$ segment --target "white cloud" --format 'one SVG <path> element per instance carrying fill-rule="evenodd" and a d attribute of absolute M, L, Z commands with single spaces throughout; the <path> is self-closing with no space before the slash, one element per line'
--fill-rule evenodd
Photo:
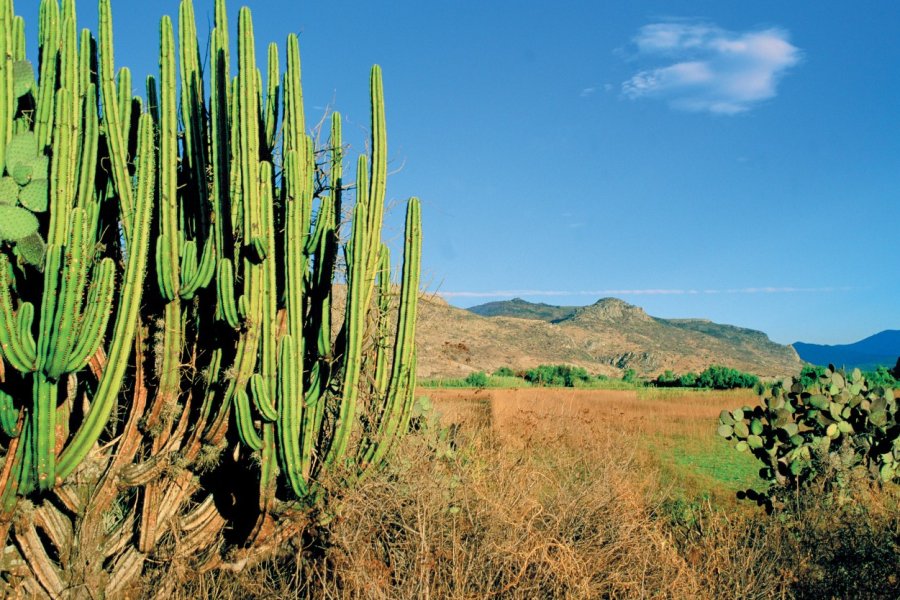
<path fill-rule="evenodd" d="M 787 31 L 779 28 L 741 32 L 732 32 L 711 24 L 674 22 L 653 24 L 642 27 L 634 40 L 639 57 L 665 61 L 664 65 L 639 71 L 621 85 L 623 94 L 630 99 L 655 98 L 666 100 L 674 108 L 687 111 L 735 114 L 749 110 L 762 101 L 775 97 L 777 84 L 786 71 L 801 61 L 801 50 L 789 43 Z"/>

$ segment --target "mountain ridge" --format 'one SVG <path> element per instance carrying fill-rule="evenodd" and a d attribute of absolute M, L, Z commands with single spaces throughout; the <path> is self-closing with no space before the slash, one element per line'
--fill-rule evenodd
<path fill-rule="evenodd" d="M 478 370 L 492 371 L 500 367 L 529 368 L 542 364 L 571 364 L 610 376 L 620 376 L 625 369 L 635 369 L 641 376 L 652 377 L 668 370 L 680 373 L 691 371 L 698 372 L 714 363 L 769 377 L 783 376 L 797 373 L 803 364 L 792 348 L 772 342 L 765 333 L 735 326 L 717 324 L 705 319 L 663 319 L 649 315 L 641 308 L 616 298 L 602 298 L 591 305 L 580 307 L 557 306 L 518 299 L 488 303 L 467 309 L 452 307 L 441 299 L 423 298 L 420 308 L 419 345 L 419 370 L 422 377 L 459 377 Z"/>
<path fill-rule="evenodd" d="M 872 369 L 879 365 L 893 367 L 900 356 L 900 330 L 887 329 L 852 343 L 831 345 L 796 342 L 792 345 L 803 360 L 816 365 L 825 365 L 832 364 L 852 368 Z"/>

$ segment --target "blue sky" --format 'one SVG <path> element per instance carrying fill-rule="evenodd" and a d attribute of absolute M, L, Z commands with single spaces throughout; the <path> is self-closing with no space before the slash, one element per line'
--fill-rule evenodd
<path fill-rule="evenodd" d="M 388 196 L 398 202 L 414 194 L 422 198 L 425 233 L 423 275 L 428 287 L 460 307 L 517 296 L 554 304 L 589 304 L 604 296 L 617 296 L 661 317 L 701 317 L 762 330 L 778 342 L 846 343 L 900 324 L 899 225 L 900 217 L 900 2 L 778 2 L 472 1 L 290 2 L 251 2 L 259 47 L 299 31 L 308 119 L 314 120 L 334 106 L 345 114 L 345 135 L 357 150 L 364 147 L 368 117 L 367 70 L 375 62 L 383 66 L 391 163 Z M 138 3 L 113 0 L 117 65 L 131 65 L 137 82 L 156 68 L 157 26 L 161 13 L 177 14 L 177 1 Z M 79 24 L 96 29 L 96 6 L 80 1 Z M 18 1 L 33 35 L 38 3 Z M 402 210 L 393 208 L 386 234 L 399 238 Z M 194 2 L 201 33 L 213 2 Z M 239 4 L 231 3 L 232 28 Z"/>

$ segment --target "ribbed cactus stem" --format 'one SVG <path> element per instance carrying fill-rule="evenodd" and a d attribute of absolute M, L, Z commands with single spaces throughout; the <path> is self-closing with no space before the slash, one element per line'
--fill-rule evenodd
<path fill-rule="evenodd" d="M 50 144 L 54 111 L 53 108 L 57 63 L 59 52 L 59 6 L 57 0 L 42 0 L 40 5 L 39 22 L 39 46 L 41 58 L 41 62 L 39 71 L 41 76 L 37 96 L 35 120 L 35 133 L 38 143 L 39 152 Z M 0 164 L 3 164 L 3 155 L 0 151 Z"/>
<path fill-rule="evenodd" d="M 81 150 L 78 154 L 77 167 L 78 178 L 76 206 L 84 208 L 87 212 L 88 229 L 92 232 L 96 231 L 99 208 L 94 188 L 96 178 L 99 138 L 99 120 L 97 108 L 97 96 L 95 84 L 91 83 L 86 88 L 83 113 L 84 117 L 84 127 Z"/>
<path fill-rule="evenodd" d="M 377 64 L 371 68 L 370 81 L 371 113 L 371 174 L 369 180 L 369 197 L 367 202 L 368 220 L 368 229 L 371 234 L 367 251 L 367 272 L 373 281 L 379 260 L 379 251 L 381 243 L 381 226 L 383 219 L 387 174 L 387 144 L 382 77 L 381 69 Z"/>
<path fill-rule="evenodd" d="M 98 12 L 99 29 L 101 98 L 104 109 L 105 132 L 109 146 L 110 165 L 116 190 L 119 194 L 120 210 L 122 214 L 122 227 L 126 242 L 130 243 L 135 210 L 133 192 L 127 166 L 128 161 L 126 139 L 123 133 L 124 128 L 119 110 L 118 93 L 115 78 L 112 32 L 112 21 L 110 0 L 100 0 Z"/>
<path fill-rule="evenodd" d="M 174 301 L 178 296 L 180 283 L 178 273 L 179 251 L 177 170 L 178 166 L 177 129 L 177 114 L 174 37 L 172 23 L 168 16 L 164 16 L 160 23 L 160 79 L 159 112 L 159 238 L 156 244 L 156 266 L 159 289 L 165 301 Z"/>
<path fill-rule="evenodd" d="M 276 140 L 277 123 L 279 108 L 280 82 L 278 53 L 277 44 L 269 43 L 267 57 L 267 88 L 265 100 L 264 118 L 265 134 L 265 155 L 270 158 L 275 148 Z"/>
<path fill-rule="evenodd" d="M 106 424 L 122 384 L 137 326 L 137 316 L 140 308 L 149 247 L 149 234 L 155 186 L 156 172 L 152 119 L 147 113 L 140 116 L 138 132 L 137 163 L 135 176 L 136 184 L 132 193 L 137 202 L 135 206 L 132 236 L 129 241 L 124 280 L 120 290 L 112 336 L 109 346 L 107 367 L 103 372 L 94 394 L 94 399 L 90 409 L 60 455 L 57 463 L 56 478 L 65 478 L 80 464 L 98 438 Z M 117 192 L 122 193 L 117 184 Z"/>
<path fill-rule="evenodd" d="M 356 416 L 356 408 L 366 314 L 365 297 L 370 285 L 366 280 L 366 251 L 368 247 L 367 213 L 365 204 L 358 202 L 354 210 L 351 236 L 345 248 L 345 257 L 348 269 L 346 311 L 344 329 L 346 340 L 344 351 L 344 373 L 341 387 L 343 394 L 333 440 L 324 462 L 326 467 L 340 463 L 344 457 Z"/>
<path fill-rule="evenodd" d="M 253 32 L 250 10 L 246 7 L 241 7 L 239 14 L 239 37 L 238 41 L 239 67 L 238 79 L 240 92 L 238 96 L 239 113 L 237 117 L 239 134 L 241 186 L 243 207 L 244 243 L 249 243 L 255 237 L 260 236 L 259 197 L 258 179 L 259 167 L 259 96 Z"/>
<path fill-rule="evenodd" d="M 12 137 L 13 131 L 13 119 L 15 115 L 15 102 L 13 72 L 13 57 L 12 53 L 13 37 L 11 23 L 7 23 L 7 14 L 12 11 L 11 0 L 0 0 L 0 10 L 4 21 L 3 26 L 0 30 L 0 49 L 3 53 L 0 57 L 0 166 L 6 163 L 6 147 Z"/>
<path fill-rule="evenodd" d="M 415 331 L 417 316 L 418 292 L 421 267 L 421 226 L 420 203 L 416 197 L 408 202 L 406 217 L 404 254 L 397 328 L 391 374 L 388 384 L 387 399 L 375 444 L 361 462 L 362 469 L 367 469 L 380 464 L 398 434 L 405 430 L 411 407 L 415 381 Z"/>

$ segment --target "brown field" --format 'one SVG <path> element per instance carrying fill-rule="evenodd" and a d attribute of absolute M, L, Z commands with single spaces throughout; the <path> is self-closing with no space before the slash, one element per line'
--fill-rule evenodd
<path fill-rule="evenodd" d="M 747 390 L 724 392 L 688 392 L 676 390 L 651 390 L 647 391 L 557 388 L 521 388 L 517 389 L 476 390 L 436 389 L 420 390 L 419 395 L 429 395 L 445 422 L 464 422 L 472 419 L 482 424 L 486 417 L 498 433 L 515 438 L 526 439 L 534 435 L 555 436 L 581 436 L 586 433 L 611 428 L 620 432 L 648 434 L 683 435 L 697 437 L 707 435 L 722 409 L 745 405 L 754 405 L 757 401 L 755 394 Z"/>
<path fill-rule="evenodd" d="M 420 391 L 430 397 L 443 424 L 465 424 L 469 426 L 488 427 L 503 442 L 520 450 L 534 446 L 560 445 L 584 448 L 618 445 L 647 469 L 659 470 L 664 483 L 675 486 L 677 495 L 704 495 L 713 497 L 718 503 L 733 506 L 736 491 L 752 485 L 755 462 L 747 456 L 734 453 L 725 442 L 714 435 L 720 410 L 756 404 L 756 395 L 748 390 L 708 392 L 657 389 L 639 390 L 615 390 L 548 388 L 522 388 L 518 389 L 479 390 L 433 389 Z"/>
<path fill-rule="evenodd" d="M 900 598 L 897 491 L 860 490 L 861 502 L 837 511 L 830 496 L 817 497 L 806 507 L 779 520 L 733 498 L 742 482 L 728 478 L 734 472 L 753 467 L 714 434 L 719 410 L 756 402 L 751 394 L 540 389 L 484 390 L 422 390 L 432 399 L 435 411 L 418 420 L 384 472 L 364 482 L 334 503 L 327 527 L 312 527 L 282 555 L 243 574 L 206 574 L 182 589 L 172 598 L 430 598 L 434 599 L 541 598 Z"/>

